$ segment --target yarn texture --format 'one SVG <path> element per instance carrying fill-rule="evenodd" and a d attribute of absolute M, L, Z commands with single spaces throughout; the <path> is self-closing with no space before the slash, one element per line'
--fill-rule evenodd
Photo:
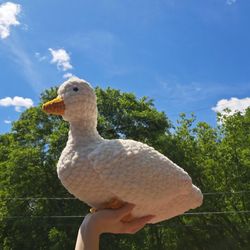
<path fill-rule="evenodd" d="M 70 123 L 69 137 L 66 146 L 61 155 L 57 165 L 57 170 L 58 176 L 66 189 L 77 198 L 95 208 L 98 209 L 104 208 L 107 203 L 113 199 L 131 203 L 136 205 L 132 213 L 132 217 L 140 217 L 146 215 L 156 215 L 149 223 L 154 223 L 168 219 L 181 214 L 190 209 L 194 209 L 202 204 L 203 197 L 200 189 L 193 185 L 191 177 L 185 171 L 170 160 L 165 156 L 146 144 L 132 140 L 124 140 L 120 139 L 112 140 L 107 140 L 101 137 L 96 129 L 97 123 L 97 109 L 95 93 L 90 84 L 74 76 L 61 85 L 58 91 L 57 103 L 59 102 L 62 109 L 58 111 L 58 103 L 56 111 L 58 114 L 62 114 L 63 119 Z M 55 114 L 53 107 L 53 100 L 48 104 L 44 104 L 43 108 L 45 112 Z"/>

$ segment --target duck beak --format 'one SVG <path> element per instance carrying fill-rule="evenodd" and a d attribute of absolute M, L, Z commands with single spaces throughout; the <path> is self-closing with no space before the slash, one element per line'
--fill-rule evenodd
<path fill-rule="evenodd" d="M 45 103 L 44 105 L 43 103 L 42 110 L 45 112 L 49 114 L 59 115 L 63 115 L 65 110 L 65 104 L 62 98 L 58 96 L 54 99 Z"/>

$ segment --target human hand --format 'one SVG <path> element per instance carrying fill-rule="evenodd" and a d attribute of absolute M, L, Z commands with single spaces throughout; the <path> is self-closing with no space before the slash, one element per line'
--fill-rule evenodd
<path fill-rule="evenodd" d="M 96 231 L 94 232 L 99 234 L 106 233 L 110 233 L 121 234 L 125 233 L 132 234 L 137 232 L 145 226 L 154 216 L 150 215 L 139 218 L 134 219 L 128 222 L 123 222 L 122 220 L 125 216 L 129 215 L 135 206 L 132 204 L 125 204 L 124 206 L 118 209 L 106 209 L 100 210 L 92 214 L 88 214 L 83 221 L 82 225 L 89 230 Z"/>
<path fill-rule="evenodd" d="M 84 219 L 81 225 L 79 230 L 75 250 L 99 250 L 99 236 L 103 233 L 112 233 L 119 234 L 126 233 L 131 234 L 135 233 L 144 227 L 154 216 L 150 215 L 139 218 L 134 219 L 129 222 L 125 222 L 121 220 L 130 214 L 134 207 L 134 205 L 130 204 L 125 204 L 124 206 L 118 209 L 106 209 L 100 210 L 92 214 L 88 214 Z"/>

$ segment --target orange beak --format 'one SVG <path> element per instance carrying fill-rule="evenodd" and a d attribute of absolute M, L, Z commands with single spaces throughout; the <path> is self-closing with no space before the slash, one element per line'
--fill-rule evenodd
<path fill-rule="evenodd" d="M 49 114 L 59 115 L 63 115 L 65 110 L 65 105 L 63 99 L 60 97 L 56 97 L 56 98 L 43 104 L 42 109 L 45 112 Z"/>

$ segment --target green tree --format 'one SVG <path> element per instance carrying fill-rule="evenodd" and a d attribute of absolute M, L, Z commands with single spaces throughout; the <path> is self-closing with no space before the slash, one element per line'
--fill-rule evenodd
<path fill-rule="evenodd" d="M 83 214 L 87 212 L 87 207 L 77 200 L 59 200 L 61 201 L 41 199 L 45 197 L 72 197 L 62 186 L 56 175 L 56 163 L 66 142 L 68 126 L 60 117 L 56 117 L 48 116 L 41 111 L 41 106 L 37 106 L 29 109 L 22 113 L 18 121 L 13 123 L 11 133 L 0 136 L 0 143 L 1 147 L 0 154 L 0 166 L 1 204 L 0 210 L 1 218 L 0 229 L 1 234 L 0 238 L 3 249 L 53 249 L 55 243 L 53 236 L 50 232 L 55 226 L 58 231 L 63 232 L 67 234 L 65 245 L 73 246 L 73 239 L 76 235 L 77 231 L 77 227 L 80 223 L 80 219 L 66 220 L 61 220 L 54 218 L 48 218 L 45 216 L 55 215 L 59 216 L 68 214 L 79 215 Z M 53 89 L 50 91 L 46 91 L 42 96 L 41 103 L 55 96 L 57 90 Z M 35 197 L 40 199 L 11 199 L 15 197 Z M 57 241 L 58 249 L 62 249 L 59 246 Z"/>
<path fill-rule="evenodd" d="M 236 193 L 240 190 L 250 190 L 250 109 L 246 110 L 245 114 L 237 113 L 232 116 L 218 114 L 218 125 L 215 129 L 205 122 L 197 122 L 195 116 L 188 117 L 184 114 L 181 114 L 175 127 L 171 125 L 165 114 L 156 110 L 152 100 L 145 97 L 139 99 L 133 94 L 109 88 L 105 90 L 97 88 L 98 106 L 99 111 L 98 122 L 98 130 L 104 138 L 129 138 L 141 141 L 151 145 L 185 169 L 192 177 L 194 184 L 200 187 L 203 192 L 213 192 L 204 196 L 204 204 L 194 212 L 215 211 L 223 213 L 216 214 L 183 215 L 155 225 L 147 226 L 136 235 L 103 235 L 101 241 L 101 249 L 131 249 L 135 250 L 170 249 L 247 249 L 250 243 L 249 214 L 240 212 L 250 210 L 249 192 Z M 57 89 L 53 88 L 42 93 L 40 104 L 23 112 L 18 120 L 12 124 L 11 132 L 0 136 L 0 249 L 73 249 L 78 229 L 82 218 L 71 218 L 59 216 L 85 215 L 89 208 L 83 203 L 75 199 L 53 200 L 45 197 L 59 197 L 72 198 L 58 180 L 56 172 L 56 164 L 67 140 L 68 132 L 68 124 L 59 117 L 46 115 L 41 110 L 41 104 L 55 97 Z M 224 213 L 227 210 L 233 213 Z M 25 199 L 12 199 L 20 197 Z"/>
<path fill-rule="evenodd" d="M 46 115 L 41 111 L 41 104 L 48 101 L 56 96 L 56 88 L 52 88 L 41 95 L 41 103 L 38 107 L 31 108 L 22 113 L 18 121 L 14 122 L 10 134 L 0 135 L 0 167 L 1 205 L 0 209 L 1 221 L 0 230 L 1 234 L 0 238 L 3 249 L 72 249 L 74 245 L 78 228 L 81 222 L 81 218 L 70 219 L 62 218 L 51 218 L 46 216 L 82 215 L 87 213 L 88 207 L 78 200 L 47 200 L 42 197 L 71 197 L 69 193 L 63 188 L 56 174 L 56 164 L 67 140 L 68 130 L 68 124 L 59 117 Z M 97 88 L 96 93 L 98 97 L 98 106 L 100 114 L 98 120 L 98 127 L 100 134 L 106 138 L 132 138 L 153 144 L 159 134 L 164 133 L 170 127 L 165 115 L 154 108 L 152 100 L 145 98 L 137 99 L 132 93 L 122 93 L 117 90 L 110 89 L 104 90 Z M 128 244 L 122 237 L 112 243 L 120 246 Z M 35 197 L 41 199 L 11 199 L 15 197 Z"/>

